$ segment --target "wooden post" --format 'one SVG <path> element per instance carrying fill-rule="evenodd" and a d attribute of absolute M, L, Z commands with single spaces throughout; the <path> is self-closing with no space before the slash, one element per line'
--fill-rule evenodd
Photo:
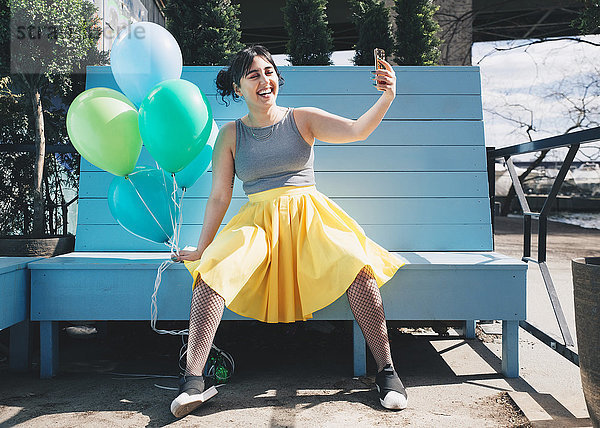
<path fill-rule="evenodd" d="M 355 319 L 353 322 L 353 343 L 354 365 L 354 377 L 362 376 L 366 376 L 366 345 L 363 334 Z"/>
<path fill-rule="evenodd" d="M 40 378 L 50 378 L 56 375 L 58 368 L 59 349 L 58 346 L 58 321 L 40 321 Z"/>
<path fill-rule="evenodd" d="M 516 320 L 502 320 L 502 372 L 506 378 L 515 378 L 519 376 L 519 322 Z"/>

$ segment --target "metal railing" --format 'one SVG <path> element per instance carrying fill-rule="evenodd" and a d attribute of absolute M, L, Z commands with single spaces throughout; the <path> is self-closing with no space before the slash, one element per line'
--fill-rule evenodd
<path fill-rule="evenodd" d="M 496 159 L 504 158 L 517 197 L 523 212 L 523 225 L 524 243 L 522 261 L 531 262 L 539 266 L 561 333 L 564 343 L 557 342 L 554 338 L 526 320 L 520 322 L 520 326 L 531 334 L 575 364 L 579 366 L 579 355 L 575 352 L 573 339 L 565 318 L 546 260 L 548 224 L 548 215 L 576 155 L 581 145 L 600 140 L 600 127 L 585 130 L 493 150 L 488 150 L 488 173 L 493 222 L 495 201 L 494 197 L 495 189 L 494 164 Z M 533 212 L 530 208 L 511 156 L 559 148 L 569 148 L 549 193 L 539 213 Z M 532 232 L 532 218 L 538 218 L 538 238 L 537 259 L 531 256 Z"/>

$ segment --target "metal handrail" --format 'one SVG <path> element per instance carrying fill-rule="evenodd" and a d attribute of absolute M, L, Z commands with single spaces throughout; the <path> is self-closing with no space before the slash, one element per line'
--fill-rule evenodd
<path fill-rule="evenodd" d="M 546 138 L 538 140 L 505 147 L 494 150 L 492 154 L 495 158 L 517 155 L 558 148 L 565 147 L 575 144 L 584 144 L 600 140 L 600 127 L 597 127 L 571 133 Z"/>
<path fill-rule="evenodd" d="M 524 236 L 523 261 L 536 263 L 539 267 L 563 338 L 564 343 L 559 343 L 552 337 L 535 326 L 524 320 L 519 323 L 520 326 L 572 362 L 579 366 L 579 356 L 574 350 L 574 343 L 546 262 L 547 224 L 549 211 L 555 200 L 574 159 L 581 145 L 593 142 L 600 141 L 600 127 L 589 129 L 543 139 L 488 151 L 488 168 L 493 167 L 495 159 L 504 158 L 518 199 L 523 212 L 524 226 L 523 230 Z M 529 207 L 527 200 L 511 157 L 517 155 L 554 149 L 564 147 L 570 147 L 558 174 L 540 212 L 533 212 Z M 537 259 L 531 257 L 531 246 L 532 220 L 533 216 L 538 219 L 538 254 Z M 490 181 L 490 197 L 494 207 L 494 182 Z M 488 171 L 490 180 L 494 180 L 494 176 Z"/>

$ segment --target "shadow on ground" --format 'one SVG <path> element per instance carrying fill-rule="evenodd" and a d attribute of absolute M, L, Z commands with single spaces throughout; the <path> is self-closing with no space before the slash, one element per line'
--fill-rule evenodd
<path fill-rule="evenodd" d="M 77 416 L 96 413 L 86 424 L 117 425 L 120 417 L 129 426 L 134 413 L 144 415 L 145 426 L 164 426 L 177 422 L 167 409 L 176 392 L 155 387 L 155 384 L 174 387 L 176 378 L 127 378 L 113 373 L 128 374 L 177 375 L 179 350 L 182 342 L 178 337 L 160 336 L 150 330 L 146 322 L 109 322 L 105 332 L 85 339 L 68 337 L 63 328 L 69 324 L 61 324 L 61 355 L 59 375 L 51 380 L 39 380 L 35 354 L 33 370 L 25 374 L 9 374 L 4 364 L 1 370 L 0 406 L 15 409 L 12 415 L 0 419 L 0 426 L 34 425 L 36 418 L 51 414 L 73 415 L 73 425 L 77 425 Z M 359 403 L 365 408 L 381 411 L 374 385 L 375 364 L 369 355 L 368 369 L 369 377 L 352 378 L 352 324 L 348 322 L 317 322 L 271 325 L 248 321 L 229 321 L 220 326 L 215 343 L 232 354 L 236 363 L 235 374 L 227 385 L 219 389 L 219 395 L 193 413 L 199 417 L 238 410 L 269 409 L 270 426 L 295 426 L 298 410 L 305 411 L 325 403 Z M 573 416 L 552 397 L 539 394 L 522 379 L 507 379 L 510 389 L 489 380 L 502 379 L 500 360 L 479 340 L 463 340 L 454 336 L 454 345 L 442 350 L 436 344 L 449 338 L 403 334 L 396 329 L 391 329 L 392 352 L 397 370 L 408 389 L 429 386 L 474 384 L 499 392 L 510 390 L 529 392 L 549 414 L 565 419 Z M 459 347 L 468 347 L 488 363 L 492 370 L 458 376 L 443 356 Z M 393 424 L 406 422 L 406 413 L 381 412 L 384 426 L 387 418 L 395 417 Z M 163 323 L 162 328 L 182 328 L 181 323 Z M 252 420 L 245 420 L 245 425 L 252 425 Z M 237 426 L 241 422 L 231 420 Z"/>

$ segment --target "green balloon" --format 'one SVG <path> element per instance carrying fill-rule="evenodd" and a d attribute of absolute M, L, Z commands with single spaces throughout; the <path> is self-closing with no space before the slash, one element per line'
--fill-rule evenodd
<path fill-rule="evenodd" d="M 164 170 L 170 173 L 176 173 L 184 169 L 200 153 L 210 136 L 212 125 L 212 113 L 209 103 L 205 96 L 195 84 L 183 79 L 171 79 L 162 82 L 155 86 L 142 102 L 139 111 L 139 128 L 143 142 L 150 154 Z"/>
<path fill-rule="evenodd" d="M 99 87 L 87 90 L 76 97 L 69 108 L 66 121 L 68 134 L 75 149 L 87 160 L 94 165 L 117 176 L 125 176 L 133 171 L 141 151 L 142 143 L 138 125 L 138 114 L 133 103 L 121 93 L 112 89 Z"/>

